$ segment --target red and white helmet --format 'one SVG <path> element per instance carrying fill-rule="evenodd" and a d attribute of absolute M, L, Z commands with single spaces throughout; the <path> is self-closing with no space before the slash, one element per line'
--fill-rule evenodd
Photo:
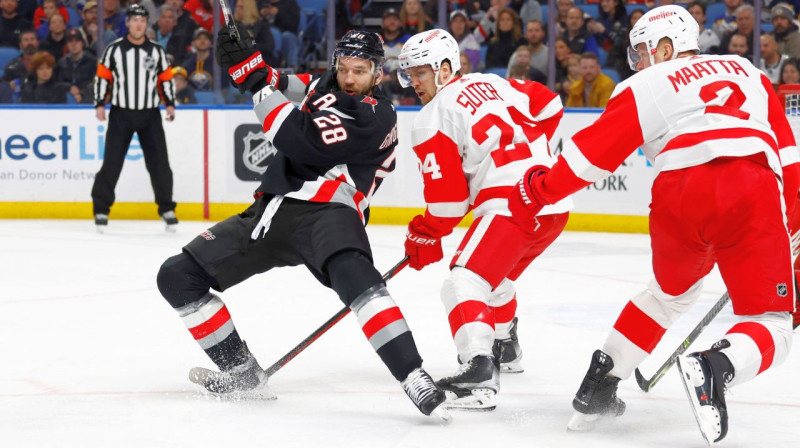
<path fill-rule="evenodd" d="M 679 5 L 665 5 L 651 10 L 642 16 L 636 23 L 629 33 L 630 41 L 630 46 L 628 50 L 629 62 L 632 70 L 636 70 L 641 61 L 643 50 L 649 55 L 650 66 L 655 64 L 654 57 L 658 43 L 664 37 L 671 39 L 674 52 L 672 59 L 676 58 L 679 53 L 689 51 L 699 52 L 699 27 L 696 21 L 688 11 Z"/>
<path fill-rule="evenodd" d="M 398 80 L 402 87 L 408 87 L 412 84 L 406 69 L 413 67 L 430 65 L 436 76 L 436 82 L 438 87 L 438 71 L 445 60 L 449 62 L 451 70 L 454 73 L 461 69 L 458 43 L 449 32 L 441 29 L 434 29 L 413 35 L 404 45 L 399 56 Z"/>

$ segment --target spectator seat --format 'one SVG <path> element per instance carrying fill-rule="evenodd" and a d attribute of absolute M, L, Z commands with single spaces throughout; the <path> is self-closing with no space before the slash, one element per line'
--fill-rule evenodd
<path fill-rule="evenodd" d="M 494 67 L 492 68 L 487 68 L 484 72 L 484 73 L 497 75 L 505 79 L 507 74 L 507 68 L 505 67 Z"/>
<path fill-rule="evenodd" d="M 716 2 L 708 5 L 706 9 L 706 22 L 705 26 L 709 28 L 713 26 L 714 22 L 724 17 L 727 10 L 727 6 L 722 2 Z"/>
<path fill-rule="evenodd" d="M 0 47 L 0 69 L 4 70 L 9 61 L 14 58 L 20 55 L 20 49 L 13 47 Z"/>
<path fill-rule="evenodd" d="M 213 91 L 195 91 L 195 96 L 199 104 L 206 105 L 214 104 L 215 95 Z"/>
<path fill-rule="evenodd" d="M 621 81 L 621 78 L 619 74 L 616 69 L 610 68 L 603 68 L 602 67 L 601 72 L 609 77 L 617 84 Z"/>
<path fill-rule="evenodd" d="M 598 18 L 599 12 L 599 5 L 595 3 L 596 4 L 592 4 L 574 5 L 580 9 L 586 14 L 593 18 Z"/>

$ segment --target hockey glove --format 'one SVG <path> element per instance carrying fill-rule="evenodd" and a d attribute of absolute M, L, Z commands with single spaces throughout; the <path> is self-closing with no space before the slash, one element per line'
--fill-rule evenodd
<path fill-rule="evenodd" d="M 409 223 L 405 244 L 405 252 L 409 259 L 409 266 L 416 270 L 420 270 L 426 266 L 441 260 L 443 258 L 443 254 L 440 237 L 432 236 L 429 228 L 425 224 L 423 216 L 418 215 Z"/>
<path fill-rule="evenodd" d="M 269 84 L 276 88 L 279 78 L 279 72 L 266 64 L 260 52 L 254 48 L 251 41 L 247 39 L 234 40 L 227 26 L 219 30 L 216 48 L 217 61 L 223 70 L 227 71 L 234 86 L 242 93 L 249 91 L 255 94 Z"/>
<path fill-rule="evenodd" d="M 536 165 L 527 170 L 521 179 L 512 190 L 508 200 L 508 207 L 513 219 L 520 228 L 527 231 L 536 231 L 538 224 L 536 217 L 546 203 L 538 193 L 538 188 L 544 178 L 543 175 L 549 172 L 549 168 L 542 165 Z"/>

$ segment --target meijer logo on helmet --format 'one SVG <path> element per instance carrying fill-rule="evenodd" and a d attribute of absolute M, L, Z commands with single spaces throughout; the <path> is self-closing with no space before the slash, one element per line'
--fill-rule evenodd
<path fill-rule="evenodd" d="M 670 17 L 677 14 L 673 11 L 664 11 L 649 18 L 649 22 L 651 22 L 662 19 Z"/>

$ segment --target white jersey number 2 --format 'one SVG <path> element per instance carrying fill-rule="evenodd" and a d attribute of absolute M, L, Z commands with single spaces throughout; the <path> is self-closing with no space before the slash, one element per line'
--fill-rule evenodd
<path fill-rule="evenodd" d="M 499 147 L 492 150 L 490 154 L 497 168 L 515 161 L 525 159 L 532 156 L 529 144 L 535 140 L 544 133 L 536 126 L 536 122 L 528 118 L 513 106 L 509 106 L 507 110 L 513 123 L 522 129 L 527 142 L 514 143 L 515 129 L 511 124 L 505 122 L 500 116 L 490 113 L 481 118 L 472 128 L 472 136 L 474 141 L 481 146 L 489 137 L 488 131 L 493 128 L 497 128 L 500 132 L 499 141 Z"/>

